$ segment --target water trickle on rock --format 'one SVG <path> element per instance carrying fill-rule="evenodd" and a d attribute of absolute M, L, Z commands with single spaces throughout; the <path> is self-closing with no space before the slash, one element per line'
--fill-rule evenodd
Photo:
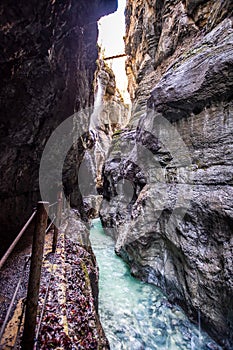
<path fill-rule="evenodd" d="M 110 343 L 111 349 L 140 350 L 208 350 L 212 349 L 221 350 L 209 337 L 206 333 L 201 331 L 200 327 L 196 326 L 189 321 L 180 308 L 176 306 L 171 305 L 163 294 L 155 286 L 141 282 L 131 276 L 128 267 L 114 252 L 114 243 L 111 237 L 105 235 L 101 223 L 99 219 L 94 219 L 90 236 L 92 247 L 96 256 L 100 272 L 99 289 L 100 287 L 99 304 L 99 310 L 101 321 L 108 339 Z"/>
<path fill-rule="evenodd" d="M 96 133 L 96 129 L 97 129 L 100 123 L 99 118 L 99 116 L 102 105 L 103 94 L 104 94 L 103 88 L 101 84 L 101 80 L 100 77 L 97 77 L 97 90 L 95 95 L 93 112 L 91 116 L 90 121 L 89 131 Z"/>

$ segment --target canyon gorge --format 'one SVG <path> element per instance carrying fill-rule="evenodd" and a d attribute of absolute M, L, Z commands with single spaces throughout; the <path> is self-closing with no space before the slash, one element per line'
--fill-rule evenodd
<path fill-rule="evenodd" d="M 98 51 L 96 46 L 98 34 L 97 22 L 100 17 L 116 10 L 117 6 L 116 1 L 71 1 L 64 4 L 56 1 L 43 1 L 27 4 L 23 1 L 15 3 L 1 2 L 1 90 L 0 94 L 1 98 L 1 185 L 1 232 L 5 239 L 12 238 L 29 215 L 33 206 L 39 198 L 39 164 L 45 144 L 52 132 L 61 122 L 80 109 L 93 105 L 94 97 L 93 81 Z M 67 190 L 71 196 L 72 189 L 67 183 Z M 70 185 L 76 182 L 73 178 Z"/>
<path fill-rule="evenodd" d="M 115 74 L 97 47 L 98 29 L 97 20 L 117 10 L 117 1 L 109 0 L 73 1 L 33 1 L 29 4 L 3 0 L 0 5 L 1 66 L 0 149 L 1 255 L 16 235 L 40 197 L 39 170 L 43 150 L 53 131 L 71 115 L 75 115 L 73 130 L 85 130 L 67 154 L 62 175 L 63 183 L 51 181 L 48 173 L 48 186 L 52 193 L 62 186 L 72 211 L 68 215 L 75 224 L 68 224 L 73 239 L 76 229 L 88 238 L 80 243 L 92 256 L 90 265 L 97 263 L 89 249 L 89 220 L 100 217 L 105 234 L 113 238 L 116 254 L 128 264 L 131 275 L 161 290 L 171 303 L 180 306 L 192 322 L 197 323 L 220 345 L 211 344 L 208 349 L 233 349 L 233 120 L 233 5 L 231 0 L 127 0 L 125 11 L 126 32 L 124 37 L 128 86 L 132 107 L 126 103 L 117 87 Z M 95 265 L 95 275 L 89 278 L 96 305 L 98 269 Z M 110 348 L 106 339 L 102 349 Z M 142 345 L 137 349 L 152 349 Z M 172 344 L 165 349 L 172 350 Z M 57 199 L 51 196 L 51 202 Z"/>
<path fill-rule="evenodd" d="M 113 140 L 111 150 L 104 169 L 104 192 L 105 200 L 100 213 L 103 224 L 116 241 L 116 252 L 128 262 L 134 275 L 158 286 L 174 301 L 181 305 L 193 320 L 197 319 L 199 309 L 202 321 L 214 338 L 220 340 L 228 349 L 232 348 L 232 308 L 232 142 L 232 38 L 232 4 L 227 1 L 136 1 L 128 1 L 126 11 L 126 51 L 128 58 L 126 66 L 129 82 L 129 89 L 133 103 L 131 119 L 128 128 Z M 127 204 L 123 207 L 119 198 L 125 193 L 122 185 L 116 194 L 117 184 L 124 180 L 133 186 Z"/>

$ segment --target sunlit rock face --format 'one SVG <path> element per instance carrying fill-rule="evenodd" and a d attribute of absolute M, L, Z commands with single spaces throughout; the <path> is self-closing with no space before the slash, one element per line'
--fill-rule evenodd
<path fill-rule="evenodd" d="M 103 167 L 111 145 L 113 136 L 121 130 L 127 124 L 129 117 L 129 106 L 125 104 L 123 99 L 116 85 L 115 76 L 113 71 L 104 60 L 99 58 L 95 75 L 94 85 L 95 95 L 94 107 L 90 118 L 89 135 L 92 138 L 93 144 L 84 150 L 84 155 L 79 170 L 79 185 L 80 191 L 84 199 L 83 207 L 87 217 L 90 218 L 95 218 L 99 216 L 100 205 L 102 201 L 103 185 Z"/>
<path fill-rule="evenodd" d="M 95 200 L 86 198 L 85 201 L 86 209 L 89 214 L 93 213 L 94 217 L 98 217 L 100 202 L 99 194 L 102 195 L 103 179 L 102 174 L 103 166 L 111 144 L 113 135 L 118 132 L 127 124 L 129 116 L 129 106 L 125 104 L 123 99 L 116 85 L 115 76 L 113 71 L 103 59 L 98 59 L 98 66 L 95 75 L 94 87 L 95 93 L 95 99 L 93 112 L 91 116 L 89 130 L 93 140 L 93 147 L 87 148 L 79 171 L 80 175 L 80 187 L 81 191 L 84 196 L 97 196 Z M 96 203 L 93 207 L 89 206 Z M 88 210 L 92 208 L 94 210 Z"/>
<path fill-rule="evenodd" d="M 93 115 L 96 120 L 96 130 L 98 135 L 97 137 L 95 151 L 96 175 L 96 185 L 98 190 L 102 193 L 102 184 L 103 186 L 102 173 L 103 165 L 108 153 L 114 133 L 119 131 L 127 124 L 129 115 L 129 109 L 127 105 L 125 105 L 124 101 L 116 85 L 115 76 L 112 70 L 103 60 L 99 60 L 99 66 L 96 75 L 96 85 L 100 92 L 99 100 L 97 99 L 97 115 Z M 98 97 L 98 90 L 97 95 Z"/>
<path fill-rule="evenodd" d="M 129 262 L 133 274 L 162 288 L 172 300 L 181 304 L 191 318 L 196 322 L 200 311 L 202 326 L 226 349 L 232 349 L 233 345 L 233 286 L 232 263 L 233 242 L 232 238 L 233 216 L 232 195 L 233 145 L 233 112 L 232 97 L 233 75 L 233 54 L 232 3 L 228 1 L 142 1 L 128 1 L 126 12 L 127 33 L 125 41 L 128 56 L 127 67 L 130 94 L 133 100 L 133 111 L 129 129 L 114 137 L 111 151 L 105 164 L 104 179 L 104 200 L 101 212 L 102 221 L 106 230 L 116 239 L 116 252 Z"/>
<path fill-rule="evenodd" d="M 1 233 L 14 235 L 30 213 L 34 205 L 39 198 L 38 187 L 38 171 L 42 151 L 51 132 L 65 119 L 77 111 L 93 104 L 93 82 L 97 56 L 97 21 L 100 17 L 116 10 L 116 1 L 112 0 L 70 1 L 63 3 L 56 1 L 25 2 L 20 0 L 16 2 L 12 1 L 1 1 L 0 7 L 1 25 L 0 31 L 1 41 L 1 85 L 0 89 L 1 107 L 0 111 L 1 157 L 1 185 L 0 189 L 1 211 L 0 215 Z"/>

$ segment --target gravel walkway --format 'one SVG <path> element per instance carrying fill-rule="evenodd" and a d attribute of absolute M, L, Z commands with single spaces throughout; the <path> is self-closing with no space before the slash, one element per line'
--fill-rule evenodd
<path fill-rule="evenodd" d="M 98 276 L 98 269 L 96 265 L 96 261 L 89 243 L 89 232 L 85 225 L 80 222 L 75 212 L 71 211 L 64 221 L 59 233 L 58 245 L 55 255 L 51 253 L 52 232 L 47 235 L 44 253 L 38 312 L 38 323 L 40 323 L 37 340 L 37 349 L 70 349 L 75 350 L 100 349 L 105 350 L 109 349 L 109 345 L 99 321 L 97 309 L 98 288 L 97 284 Z M 0 322 L 2 323 L 18 281 L 26 257 L 30 254 L 31 246 L 28 240 L 24 240 L 7 262 L 0 275 Z M 17 301 L 26 296 L 27 284 L 29 269 L 28 265 L 24 276 L 23 282 L 17 297 L 16 305 Z M 20 349 L 19 342 L 19 336 L 16 349 Z"/>

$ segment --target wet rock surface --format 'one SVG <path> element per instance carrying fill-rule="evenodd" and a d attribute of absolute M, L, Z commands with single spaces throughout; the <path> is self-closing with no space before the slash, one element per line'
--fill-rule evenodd
<path fill-rule="evenodd" d="M 97 39 L 97 20 L 103 15 L 107 14 L 116 9 L 116 1 L 96 0 L 88 2 L 71 0 L 64 4 L 53 1 L 49 2 L 45 1 L 25 3 L 24 1 L 2 1 L 0 6 L 1 22 L 0 32 L 1 44 L 0 65 L 1 79 L 0 94 L 1 106 L 0 110 L 1 160 L 1 180 L 0 191 L 1 211 L 0 215 L 1 227 L 1 237 L 12 239 L 30 213 L 33 206 L 39 198 L 38 187 L 38 173 L 41 156 L 46 142 L 54 129 L 64 120 L 80 109 L 92 105 L 94 93 L 92 84 L 96 67 L 97 51 L 96 45 Z M 71 178 L 71 183 L 76 182 Z"/>
<path fill-rule="evenodd" d="M 126 126 L 129 116 L 129 106 L 125 104 L 120 92 L 116 85 L 115 75 L 113 71 L 103 59 L 99 58 L 98 61 L 98 67 L 95 74 L 95 100 L 93 112 L 91 116 L 90 127 L 90 131 L 93 135 L 95 140 L 94 146 L 85 156 L 86 165 L 83 172 L 84 174 L 89 172 L 90 176 L 89 181 L 83 181 L 86 185 L 85 189 L 87 194 L 95 194 L 97 193 L 102 194 L 103 181 L 102 176 L 102 169 L 110 147 L 114 133 L 118 132 Z M 82 179 L 86 177 L 81 175 Z"/>
<path fill-rule="evenodd" d="M 115 251 L 128 262 L 134 275 L 158 286 L 164 290 L 171 300 L 180 304 L 193 321 L 197 321 L 199 311 L 204 328 L 226 349 L 233 349 L 233 317 L 232 313 L 233 277 L 231 270 L 232 262 L 232 220 L 233 214 L 232 199 L 233 169 L 232 146 L 233 115 L 232 104 L 232 50 L 233 38 L 231 14 L 233 5 L 228 1 L 188 2 L 140 1 L 136 3 L 128 1 L 126 16 L 127 26 L 126 49 L 129 56 L 128 61 L 129 88 L 133 99 L 133 110 L 130 128 L 114 138 L 111 151 L 105 164 L 104 177 L 104 200 L 101 211 L 101 218 L 106 230 L 116 241 Z"/>
<path fill-rule="evenodd" d="M 157 350 L 161 349 L 184 350 L 222 350 L 202 329 L 201 322 L 198 326 L 191 323 L 180 308 L 176 305 L 172 305 L 161 291 L 153 285 L 143 282 L 131 275 L 127 264 L 114 254 L 114 242 L 111 237 L 107 236 L 104 232 L 99 219 L 92 221 L 92 226 L 90 236 L 91 244 L 97 260 L 99 268 L 99 310 L 102 324 L 109 341 L 111 350 L 130 349 Z"/>
<path fill-rule="evenodd" d="M 184 53 L 186 54 L 191 50 L 202 40 L 205 35 L 213 29 L 226 18 L 230 18 L 232 14 L 232 4 L 230 0 L 218 1 L 213 0 L 205 1 L 168 1 L 164 2 L 159 0 L 146 1 L 142 0 L 135 2 L 128 0 L 126 10 L 126 36 L 125 40 L 126 48 L 126 52 L 128 56 L 126 67 L 129 81 L 129 90 L 133 103 L 133 110 L 131 124 L 135 128 L 142 112 L 146 110 L 147 101 L 150 96 L 151 91 L 159 81 L 171 64 Z M 210 48 L 214 48 L 211 42 L 209 42 Z M 224 35 L 227 40 L 227 33 L 225 30 Z"/>

